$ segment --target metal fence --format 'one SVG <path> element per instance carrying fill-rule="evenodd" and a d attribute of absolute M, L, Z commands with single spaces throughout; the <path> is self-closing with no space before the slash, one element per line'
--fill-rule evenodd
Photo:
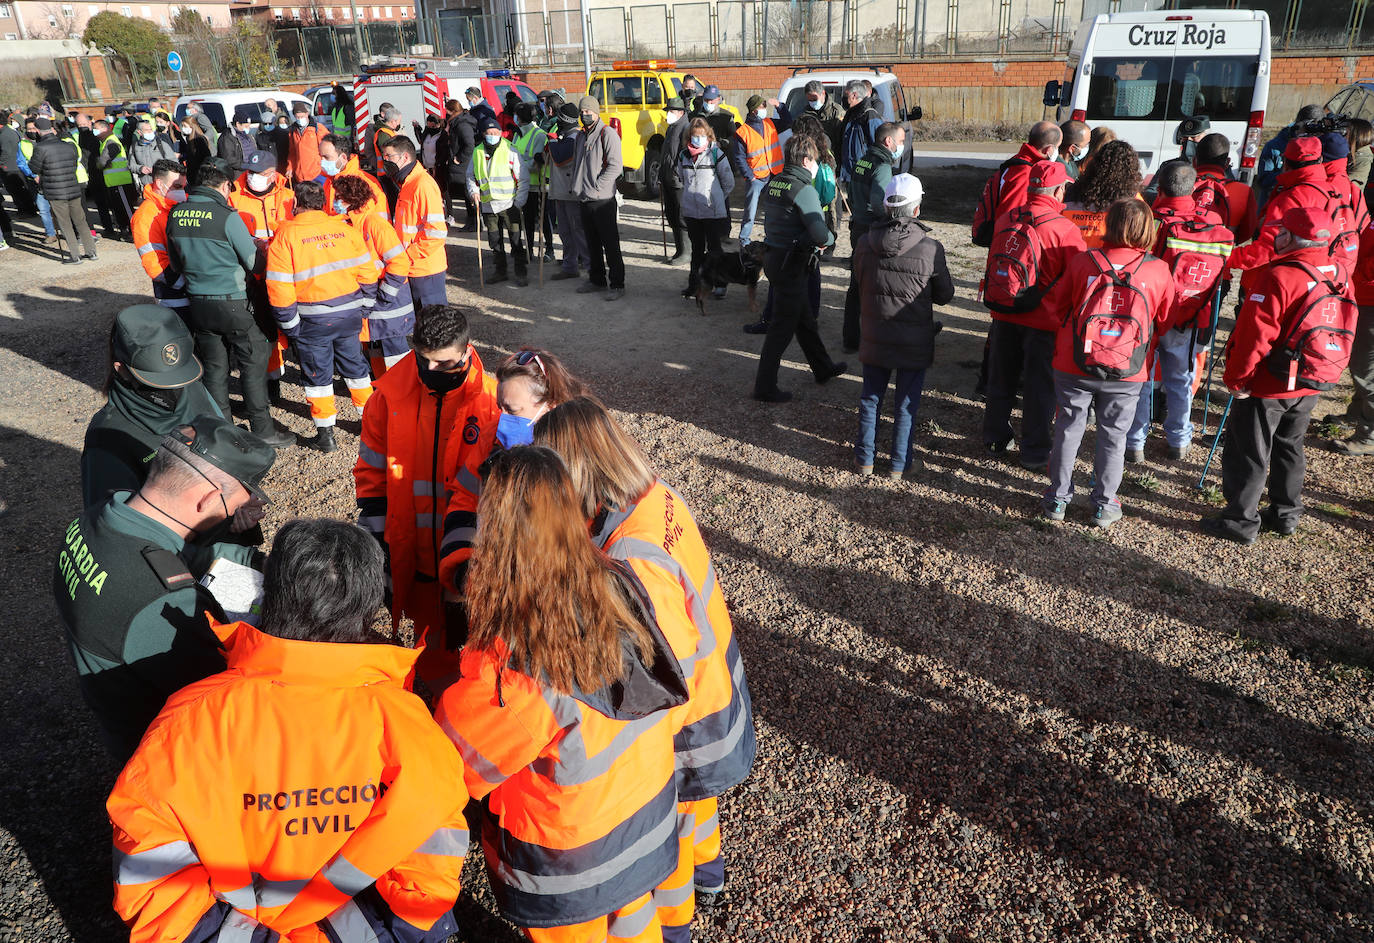
<path fill-rule="evenodd" d="M 584 38 L 598 66 L 617 59 L 668 58 L 681 62 L 777 62 L 782 63 L 873 62 L 976 55 L 1061 56 L 1066 52 L 1078 23 L 1099 13 L 1237 6 L 1240 0 L 695 0 L 679 3 L 627 3 L 592 8 L 585 20 L 576 8 L 502 16 L 443 11 L 432 18 L 400 22 L 262 27 L 242 20 L 226 35 L 171 38 L 186 63 L 181 78 L 196 88 L 241 87 L 330 78 L 355 72 L 359 64 L 379 56 L 412 55 L 452 59 L 469 58 L 522 70 L 575 69 L 582 65 Z M 1266 10 L 1271 18 L 1274 51 L 1343 52 L 1374 49 L 1374 17 L 1365 14 L 1372 0 L 1246 0 L 1246 8 Z M 116 55 L 105 60 L 121 96 L 177 88 L 179 79 L 160 62 L 140 64 Z"/>

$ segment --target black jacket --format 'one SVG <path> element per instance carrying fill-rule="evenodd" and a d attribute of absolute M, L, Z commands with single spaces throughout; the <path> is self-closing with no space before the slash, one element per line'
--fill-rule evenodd
<path fill-rule="evenodd" d="M 50 201 L 63 201 L 83 197 L 84 188 L 77 178 L 77 167 L 81 157 L 78 145 L 68 137 L 54 133 L 45 135 L 35 145 L 33 156 L 28 163 L 35 177 L 39 177 L 42 194 Z"/>
<path fill-rule="evenodd" d="M 677 168 L 677 159 L 687 142 L 691 120 L 685 115 L 677 123 L 669 127 L 664 139 L 659 166 L 662 185 L 674 189 L 682 189 L 683 184 Z"/>
<path fill-rule="evenodd" d="M 476 146 L 477 134 L 477 119 L 471 110 L 459 115 L 449 123 L 449 141 L 450 157 L 448 165 L 448 173 L 451 179 L 465 179 L 472 154 Z"/>
<path fill-rule="evenodd" d="M 861 332 L 859 359 L 864 364 L 900 370 L 927 369 L 933 361 L 935 332 L 932 305 L 948 303 L 955 295 L 942 244 L 928 235 L 925 227 L 915 218 L 882 220 L 861 238 L 853 253 L 853 271 L 860 298 Z"/>
<path fill-rule="evenodd" d="M 102 143 L 91 128 L 78 129 L 78 139 L 82 152 L 82 159 L 89 175 L 88 190 L 93 187 L 104 190 L 103 176 L 97 164 Z"/>
<path fill-rule="evenodd" d="M 8 125 L 4 125 L 0 130 L 0 172 L 13 173 L 18 171 L 17 159 L 19 146 L 21 139 L 20 133 Z"/>
<path fill-rule="evenodd" d="M 243 144 L 232 127 L 220 134 L 217 144 L 217 156 L 225 161 L 233 170 L 236 175 L 242 172 L 245 159 Z"/>

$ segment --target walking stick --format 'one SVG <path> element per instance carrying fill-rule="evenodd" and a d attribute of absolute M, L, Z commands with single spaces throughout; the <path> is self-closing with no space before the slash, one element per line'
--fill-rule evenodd
<path fill-rule="evenodd" d="M 660 182 L 659 192 L 660 200 L 660 220 L 662 245 L 664 260 L 666 261 L 668 257 L 666 241 L 666 206 L 664 192 Z"/>
<path fill-rule="evenodd" d="M 1219 289 L 1215 296 L 1212 314 L 1212 334 L 1208 359 L 1208 368 L 1204 401 L 1204 410 L 1200 435 L 1205 436 L 1208 420 L 1212 379 L 1216 357 L 1216 345 L 1222 296 L 1223 292 Z"/>
<path fill-rule="evenodd" d="M 1216 450 L 1220 442 L 1226 421 L 1235 396 L 1231 394 L 1228 399 L 1219 423 L 1213 443 L 1203 469 L 1201 477 L 1197 486 L 1199 491 L 1203 488 Z"/>
<path fill-rule="evenodd" d="M 477 240 L 477 249 L 480 287 L 484 290 L 485 284 L 481 248 L 483 235 L 482 230 L 482 218 L 480 196 L 476 202 L 475 200 L 477 224 L 476 232 Z"/>
<path fill-rule="evenodd" d="M 539 285 L 542 290 L 544 283 L 544 263 L 548 250 L 544 229 L 544 216 L 546 208 L 547 182 L 541 180 L 540 189 L 540 199 L 538 221 L 538 233 L 540 245 L 539 270 Z"/>

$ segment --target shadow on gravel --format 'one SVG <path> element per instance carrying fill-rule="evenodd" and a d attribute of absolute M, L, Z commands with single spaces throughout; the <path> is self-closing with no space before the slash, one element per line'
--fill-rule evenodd
<path fill-rule="evenodd" d="M 1137 782 L 1152 771 L 1138 768 L 1123 775 L 1111 733 L 1085 733 L 1080 762 L 1072 760 L 1048 723 L 1037 717 L 1023 723 L 965 697 L 954 686 L 740 619 L 735 628 L 748 663 L 757 715 L 790 737 L 885 780 L 908 795 L 917 845 L 942 841 L 930 834 L 931 806 L 942 806 L 1030 854 L 1038 869 L 1063 874 L 1079 869 L 1119 876 L 1211 926 L 1244 939 L 1357 939 L 1351 913 L 1368 914 L 1368 892 L 1348 872 L 1321 857 L 1289 848 L 1271 832 L 1235 823 L 1206 795 L 1170 802 Z M 1002 611 L 970 613 L 979 606 L 926 586 L 907 611 L 932 615 L 909 626 L 912 633 L 955 633 L 966 617 L 1004 619 Z M 1076 939 L 1113 910 L 1109 902 L 1089 898 L 1049 901 L 1051 938 Z M 944 862 L 974 873 L 988 866 L 982 849 L 951 834 L 944 837 Z M 796 589 L 830 583 L 835 573 L 796 572 Z M 933 848 L 895 847 L 894 854 L 939 854 Z M 810 679 L 802 697 L 788 687 L 797 677 Z M 860 592 L 887 593 L 891 588 L 861 581 Z M 1285 902 L 1306 901 L 1311 909 L 1294 914 Z M 877 823 L 855 821 L 848 830 L 869 832 Z M 859 802 L 855 817 L 872 816 L 874 811 Z M 733 545 L 726 552 L 755 556 L 749 548 Z M 804 593 L 816 605 L 826 605 L 815 593 Z"/>
<path fill-rule="evenodd" d="M 104 380 L 110 328 L 115 313 L 130 305 L 152 302 L 151 288 L 146 296 L 96 288 L 75 290 L 60 285 L 40 286 L 51 298 L 40 298 L 24 293 L 8 293 L 1 303 L 10 305 L 25 324 L 0 317 L 0 346 L 44 367 L 63 374 L 93 389 L 99 389 Z M 136 275 L 147 282 L 140 269 Z"/>
<path fill-rule="evenodd" d="M 0 637 L 10 657 L 0 660 L 0 743 L 4 743 L 9 774 L 0 779 L 0 828 L 13 837 L 23 854 L 5 852 L 6 882 L 25 887 L 35 875 L 42 888 L 5 891 L 4 912 L 22 919 L 23 897 L 31 898 L 32 915 L 45 912 L 44 895 L 60 915 L 62 926 L 28 925 L 27 939 L 96 941 L 128 938 L 113 913 L 109 824 L 104 815 L 103 801 L 117 774 L 94 735 L 92 722 L 79 694 L 74 669 L 54 617 L 51 592 L 53 559 L 64 526 L 79 513 L 78 449 L 0 427 L 0 529 L 7 537 L 7 568 L 0 598 L 6 617 Z M 70 502 L 52 498 L 68 494 Z"/>
<path fill-rule="evenodd" d="M 958 588 L 920 582 L 919 572 L 907 584 L 859 571 L 810 568 L 765 555 L 717 530 L 707 536 L 712 550 L 754 560 L 766 570 L 788 580 L 799 600 L 842 619 L 872 607 L 875 597 L 894 601 L 890 616 L 864 628 L 917 655 L 942 659 L 1000 686 L 1093 723 L 1118 723 L 1207 752 L 1231 758 L 1290 780 L 1311 791 L 1364 803 L 1374 778 L 1374 757 L 1365 745 L 1268 708 L 1262 701 L 1099 639 L 961 595 Z M 1374 665 L 1367 638 L 1342 643 L 1358 629 L 1242 592 L 1216 587 L 1119 545 L 1100 540 L 1085 557 L 1079 537 L 1069 528 L 1050 529 L 960 504 L 969 529 L 953 536 L 924 526 L 921 514 L 890 514 L 887 502 L 873 502 L 870 488 L 834 488 L 829 503 L 859 525 L 899 533 L 917 545 L 941 545 L 963 556 L 985 559 L 991 567 L 1093 597 L 1107 596 L 1104 573 L 1126 573 L 1143 585 L 1134 590 L 1138 607 L 1223 636 L 1266 642 L 1285 657 L 1323 657 L 1339 664 Z M 705 459 L 706 463 L 736 476 L 748 473 L 774 486 L 797 488 L 795 482 L 726 460 Z M 992 634 L 1003 651 L 989 650 L 983 633 L 961 633 L 960 628 L 987 622 L 1005 628 Z M 905 622 L 911 613 L 941 613 L 938 628 Z M 1133 697 L 1123 701 L 1116 694 L 1128 684 Z M 1308 744 L 1309 750 L 1294 752 L 1295 743 Z"/>

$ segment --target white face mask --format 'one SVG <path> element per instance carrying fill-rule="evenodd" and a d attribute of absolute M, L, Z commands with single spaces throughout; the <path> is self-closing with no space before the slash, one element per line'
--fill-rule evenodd
<path fill-rule="evenodd" d="M 1088 144 L 1084 144 L 1079 146 L 1071 148 L 1070 153 L 1071 159 L 1075 161 L 1082 161 L 1087 155 L 1089 148 Z"/>
<path fill-rule="evenodd" d="M 768 109 L 764 108 L 759 108 L 761 109 L 756 109 L 755 114 L 756 117 L 761 120 L 767 119 L 768 115 Z"/>
<path fill-rule="evenodd" d="M 706 113 L 715 113 L 719 106 L 719 102 L 705 102 L 703 106 Z"/>
<path fill-rule="evenodd" d="M 677 111 L 668 111 L 666 115 L 666 121 L 669 126 L 675 125 L 677 123 L 684 117 L 684 113 Z"/>
<path fill-rule="evenodd" d="M 696 148 L 700 149 L 704 149 L 708 143 L 708 139 L 703 135 L 695 135 L 691 137 L 691 145 Z"/>
<path fill-rule="evenodd" d="M 295 118 L 297 125 L 303 128 L 308 126 L 310 122 L 309 116 L 304 115 Z"/>
<path fill-rule="evenodd" d="M 182 125 L 180 128 L 182 134 L 188 136 L 192 134 L 192 128 L 188 125 Z"/>
<path fill-rule="evenodd" d="M 150 131 L 140 132 L 143 140 L 150 142 L 154 140 L 156 136 L 156 132 Z"/>
<path fill-rule="evenodd" d="M 185 189 L 180 188 L 176 189 L 168 190 L 167 196 L 171 201 L 179 203 L 185 201 L 187 195 Z"/>
<path fill-rule="evenodd" d="M 1059 154 L 1059 150 L 1058 146 L 1051 146 L 1046 153 L 1046 160 L 1053 161 L 1057 160 Z"/>
<path fill-rule="evenodd" d="M 260 192 L 269 188 L 271 181 L 266 175 L 254 173 L 249 173 L 247 180 L 248 186 L 252 189 Z"/>
<path fill-rule="evenodd" d="M 807 106 L 810 110 L 821 110 L 824 104 L 824 100 L 814 100 L 808 99 Z"/>

